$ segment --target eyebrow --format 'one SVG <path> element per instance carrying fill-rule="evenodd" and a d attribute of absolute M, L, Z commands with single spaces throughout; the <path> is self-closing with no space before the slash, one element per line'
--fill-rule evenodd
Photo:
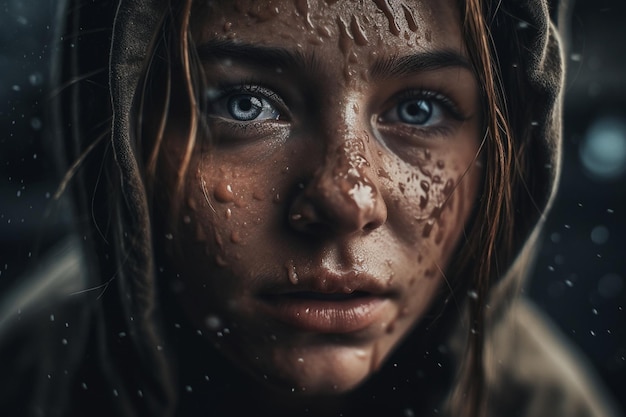
<path fill-rule="evenodd" d="M 197 47 L 197 52 L 200 59 L 206 61 L 213 61 L 223 59 L 230 59 L 256 67 L 269 68 L 287 68 L 303 70 L 313 72 L 320 67 L 321 63 L 315 54 L 303 54 L 300 50 L 293 51 L 289 49 L 278 47 L 271 47 L 228 40 L 211 40 Z M 431 51 L 421 51 L 414 54 L 399 56 L 398 55 L 377 59 L 371 67 L 370 72 L 373 78 L 383 79 L 413 75 L 417 73 L 455 67 L 469 70 L 473 70 L 468 58 L 456 51 L 448 49 Z"/>
<path fill-rule="evenodd" d="M 212 61 L 224 59 L 229 59 L 244 63 L 258 67 L 286 67 L 303 68 L 311 65 L 300 51 L 291 51 L 287 49 L 278 47 L 270 47 L 226 40 L 211 40 L 197 47 L 197 52 L 200 59 Z"/>
<path fill-rule="evenodd" d="M 416 73 L 432 71 L 455 67 L 473 71 L 472 66 L 467 58 L 454 50 L 445 49 L 441 50 L 419 52 L 415 54 L 400 56 L 397 55 L 377 60 L 371 68 L 371 75 L 375 78 L 391 78 L 411 75 Z"/>

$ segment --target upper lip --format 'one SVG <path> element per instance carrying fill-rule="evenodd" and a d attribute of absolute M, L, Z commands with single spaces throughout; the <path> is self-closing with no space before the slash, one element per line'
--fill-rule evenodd
<path fill-rule="evenodd" d="M 366 295 L 380 297 L 390 296 L 393 293 L 389 286 L 367 273 L 354 270 L 346 272 L 335 272 L 327 270 L 318 270 L 299 275 L 297 284 L 290 283 L 288 279 L 283 277 L 277 280 L 273 279 L 263 284 L 258 294 L 263 297 L 309 295 L 313 297 L 326 295 L 330 296 L 343 294 L 350 295 Z"/>

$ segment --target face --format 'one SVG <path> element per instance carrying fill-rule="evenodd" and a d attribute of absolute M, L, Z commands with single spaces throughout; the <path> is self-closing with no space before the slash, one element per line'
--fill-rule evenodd
<path fill-rule="evenodd" d="M 182 207 L 164 244 L 177 277 L 178 299 L 192 322 L 213 343 L 242 368 L 275 386 L 312 394 L 340 393 L 352 389 L 371 375 L 421 318 L 433 301 L 447 292 L 446 278 L 445 271 L 460 241 L 477 196 L 481 173 L 477 160 L 481 121 L 478 86 L 470 67 L 461 32 L 461 18 L 452 1 L 384 1 L 276 0 L 263 2 L 243 1 L 211 1 L 196 5 L 192 15 L 192 33 L 206 73 L 208 112 L 202 115 L 211 132 L 211 140 L 199 136 L 187 170 Z M 162 151 L 166 161 L 158 176 L 174 196 L 175 179 L 186 151 L 186 117 L 173 115 L 168 124 Z"/>

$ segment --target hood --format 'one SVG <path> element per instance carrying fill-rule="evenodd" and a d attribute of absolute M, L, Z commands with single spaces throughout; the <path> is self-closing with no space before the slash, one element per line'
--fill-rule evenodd
<path fill-rule="evenodd" d="M 120 366 L 114 354 L 103 354 L 105 373 L 127 404 L 118 415 L 172 415 L 178 391 L 175 371 L 168 357 L 168 344 L 160 326 L 155 267 L 153 256 L 150 213 L 146 189 L 141 171 L 142 163 L 133 129 L 132 108 L 141 88 L 139 83 L 148 61 L 146 55 L 159 35 L 159 28 L 170 7 L 166 0 L 131 0 L 107 1 L 61 0 L 60 14 L 62 41 L 55 66 L 54 77 L 62 92 L 55 96 L 54 115 L 59 139 L 57 153 L 63 170 L 75 174 L 66 184 L 75 202 L 78 233 L 84 236 L 85 253 L 91 266 L 88 285 L 95 287 L 107 284 L 107 294 L 97 300 L 104 313 L 95 315 L 107 334 L 129 333 L 122 350 L 118 338 L 103 338 L 103 351 L 120 353 L 138 365 L 124 381 L 114 375 Z M 499 315 L 514 295 L 525 274 L 547 209 L 551 204 L 558 177 L 561 139 L 560 98 L 563 75 L 562 53 L 554 20 L 565 12 L 544 0 L 505 0 L 494 4 L 491 27 L 494 45 L 500 57 L 503 87 L 508 97 L 508 112 L 513 116 L 513 130 L 525 131 L 523 150 L 533 155 L 524 171 L 523 181 L 516 185 L 515 198 L 513 255 L 500 267 L 500 277 L 495 277 L 491 297 L 491 315 Z M 141 402 L 136 397 L 137 386 L 143 386 Z"/>

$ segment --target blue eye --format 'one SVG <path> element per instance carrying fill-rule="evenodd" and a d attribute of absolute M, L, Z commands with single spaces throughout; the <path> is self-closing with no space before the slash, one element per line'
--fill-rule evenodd
<path fill-rule="evenodd" d="M 280 119 L 280 112 L 276 109 L 265 99 L 248 94 L 235 94 L 227 98 L 227 111 L 232 118 L 238 121 L 246 121 L 265 120 L 269 119 L 276 120 Z"/>
<path fill-rule="evenodd" d="M 257 85 L 239 85 L 237 86 L 228 88 L 222 91 L 209 90 L 208 93 L 210 101 L 210 112 L 212 116 L 216 116 L 221 118 L 238 122 L 259 122 L 269 120 L 279 120 L 283 119 L 283 112 L 281 111 L 284 107 L 280 98 L 272 91 Z"/>
<path fill-rule="evenodd" d="M 400 122 L 417 125 L 427 125 L 437 110 L 430 100 L 418 99 L 411 99 L 413 100 L 402 101 L 397 107 L 397 116 Z"/>
<path fill-rule="evenodd" d="M 378 118 L 380 122 L 393 124 L 398 123 L 421 128 L 432 127 L 437 127 L 445 123 L 448 117 L 459 120 L 465 119 L 458 111 L 455 105 L 445 96 L 436 92 L 420 90 L 409 90 L 394 99 L 395 103 Z"/>

